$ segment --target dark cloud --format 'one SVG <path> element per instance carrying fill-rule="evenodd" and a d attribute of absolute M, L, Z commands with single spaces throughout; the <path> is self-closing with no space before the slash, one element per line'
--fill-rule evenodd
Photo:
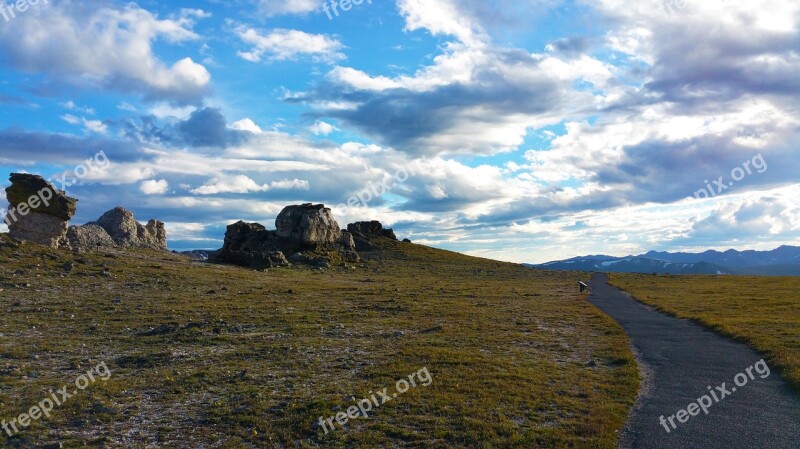
<path fill-rule="evenodd" d="M 0 131 L 0 160 L 17 161 L 21 162 L 25 161 L 63 165 L 78 164 L 101 151 L 105 151 L 109 158 L 115 161 L 123 162 L 135 160 L 142 156 L 138 146 L 131 142 L 97 137 L 78 137 L 70 135 L 27 131 L 15 128 Z"/>
<path fill-rule="evenodd" d="M 180 123 L 175 127 L 178 136 L 182 142 L 190 146 L 209 147 L 221 147 L 228 146 L 236 142 L 241 141 L 242 132 L 229 130 L 221 110 L 213 108 L 203 108 L 193 112 L 188 119 Z"/>
<path fill-rule="evenodd" d="M 0 93 L 0 104 L 13 105 L 32 106 L 34 104 L 25 99 L 20 97 L 9 95 L 4 94 Z"/>
<path fill-rule="evenodd" d="M 589 40 L 584 37 L 573 37 L 571 38 L 561 38 L 554 41 L 549 44 L 552 51 L 569 56 L 579 56 L 587 52 L 591 47 Z"/>
<path fill-rule="evenodd" d="M 402 88 L 379 91 L 358 90 L 333 83 L 322 84 L 304 97 L 287 100 L 294 102 L 343 101 L 358 103 L 355 109 L 329 110 L 318 117 L 333 117 L 354 128 L 383 144 L 414 155 L 446 153 L 490 154 L 515 149 L 501 142 L 491 141 L 476 141 L 475 137 L 512 124 L 524 129 L 524 121 L 519 123 L 509 117 L 532 116 L 546 116 L 562 114 L 578 94 L 572 91 L 569 85 L 548 76 L 540 66 L 541 62 L 522 50 L 497 50 L 491 55 L 492 63 L 475 68 L 470 83 L 452 83 L 424 91 L 418 91 Z M 429 140 L 443 135 L 450 136 L 433 143 Z"/>
<path fill-rule="evenodd" d="M 126 136 L 139 142 L 158 143 L 175 147 L 202 147 L 223 148 L 237 145 L 242 143 L 254 135 L 250 132 L 237 130 L 228 128 L 226 120 L 220 109 L 207 107 L 195 109 L 186 120 L 165 120 L 159 119 L 154 116 L 143 116 L 136 119 L 125 119 L 112 124 L 119 127 Z"/>
<path fill-rule="evenodd" d="M 726 207 L 719 208 L 706 217 L 694 220 L 690 232 L 684 237 L 674 240 L 670 243 L 677 246 L 701 247 L 740 246 L 742 242 L 774 242 L 776 237 L 773 230 L 776 226 L 780 226 L 781 237 L 787 242 L 800 237 L 800 230 L 792 230 L 791 215 L 786 213 L 793 208 L 795 212 L 800 212 L 796 204 L 792 205 L 778 198 L 766 196 L 757 199 Z"/>
<path fill-rule="evenodd" d="M 648 91 L 660 94 L 662 100 L 695 107 L 698 102 L 727 102 L 748 95 L 765 95 L 790 97 L 796 105 L 800 99 L 800 78 L 798 72 L 797 54 L 800 50 L 800 34 L 797 29 L 785 32 L 758 30 L 744 30 L 739 23 L 699 23 L 693 19 L 676 23 L 671 22 L 654 26 L 655 60 L 649 75 L 650 79 L 645 86 Z"/>

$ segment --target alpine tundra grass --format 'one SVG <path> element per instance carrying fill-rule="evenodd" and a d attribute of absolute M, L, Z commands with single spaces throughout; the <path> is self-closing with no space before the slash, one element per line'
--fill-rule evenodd
<path fill-rule="evenodd" d="M 0 436 L 1 447 L 28 448 L 60 441 L 64 447 L 365 448 L 388 447 L 449 448 L 613 448 L 638 391 L 638 373 L 623 330 L 577 294 L 578 274 L 548 272 L 387 240 L 363 262 L 322 271 L 305 268 L 275 269 L 265 272 L 199 263 L 168 253 L 108 250 L 79 255 L 0 238 L 0 418 L 14 419 L 40 401 L 49 390 L 61 387 L 103 361 L 114 375 L 89 387 L 14 437 Z M 425 388 L 416 388 L 328 435 L 318 425 L 319 416 L 333 416 L 425 366 L 435 381 Z"/>

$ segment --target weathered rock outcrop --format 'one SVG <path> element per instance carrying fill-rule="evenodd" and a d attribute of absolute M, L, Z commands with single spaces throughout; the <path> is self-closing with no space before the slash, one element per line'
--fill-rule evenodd
<path fill-rule="evenodd" d="M 116 245 L 114 241 L 108 233 L 102 227 L 95 223 L 89 223 L 82 226 L 70 226 L 67 233 L 67 237 L 72 248 L 77 251 L 90 250 L 105 247 L 115 247 Z"/>
<path fill-rule="evenodd" d="M 74 250 L 89 250 L 101 247 L 143 248 L 163 251 L 167 251 L 167 237 L 164 223 L 156 220 L 151 220 L 144 226 L 135 220 L 133 213 L 119 206 L 105 213 L 95 222 L 88 223 L 82 226 L 71 226 L 68 232 L 68 238 Z"/>
<path fill-rule="evenodd" d="M 40 176 L 28 174 L 15 173 L 10 175 L 11 186 L 6 189 L 6 193 L 10 206 L 5 220 L 9 228 L 9 235 L 13 238 L 20 240 L 31 241 L 54 248 L 70 249 L 70 245 L 67 236 L 68 222 L 75 213 L 78 200 L 67 196 L 64 192 L 57 189 Z"/>
<path fill-rule="evenodd" d="M 289 206 L 283 209 L 276 219 L 276 230 L 272 231 L 257 223 L 246 223 L 241 221 L 228 226 L 223 247 L 211 257 L 211 261 L 241 265 L 256 269 L 262 269 L 290 265 L 283 254 L 293 254 L 295 263 L 305 263 L 316 266 L 322 265 L 318 256 L 310 257 L 298 255 L 305 251 L 311 251 L 320 254 L 338 253 L 342 260 L 354 262 L 359 260 L 352 234 L 340 229 L 330 210 L 323 205 L 309 204 Z"/>
<path fill-rule="evenodd" d="M 227 227 L 223 247 L 209 258 L 213 261 L 233 264 L 261 270 L 263 269 L 290 265 L 280 250 L 281 244 L 277 231 L 268 231 L 262 224 L 239 221 Z"/>
<path fill-rule="evenodd" d="M 372 221 L 366 222 L 357 222 L 348 225 L 348 231 L 354 234 L 354 235 L 372 237 L 381 236 L 395 240 L 398 240 L 393 230 L 389 228 L 384 229 L 382 225 L 379 221 Z"/>
<path fill-rule="evenodd" d="M 167 251 L 167 238 L 164 223 L 153 219 L 143 226 L 135 220 L 132 213 L 120 207 L 108 211 L 96 221 L 82 226 L 69 226 L 69 221 L 75 214 L 78 200 L 67 196 L 40 176 L 15 173 L 10 176 L 11 186 L 5 189 L 10 206 L 5 220 L 9 228 L 9 235 L 14 239 L 39 243 L 54 248 L 84 250 L 106 247 L 143 248 Z"/>
<path fill-rule="evenodd" d="M 121 207 L 117 207 L 105 213 L 97 220 L 96 224 L 103 228 L 110 236 L 117 245 L 122 247 L 145 248 L 162 250 L 166 250 L 166 231 L 163 223 L 155 220 L 150 220 L 146 226 L 142 226 L 139 222 L 135 220 L 134 215 L 129 211 Z"/>
<path fill-rule="evenodd" d="M 374 245 L 370 242 L 377 237 L 384 237 L 394 240 L 398 240 L 393 230 L 388 228 L 384 229 L 382 225 L 379 221 L 366 221 L 348 224 L 348 231 L 353 235 L 355 246 L 357 251 L 365 251 L 373 249 Z"/>

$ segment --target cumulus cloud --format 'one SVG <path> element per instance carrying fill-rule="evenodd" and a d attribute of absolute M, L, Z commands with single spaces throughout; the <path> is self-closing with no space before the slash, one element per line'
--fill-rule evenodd
<path fill-rule="evenodd" d="M 158 195 L 166 193 L 168 191 L 169 185 L 168 181 L 161 179 L 163 180 L 149 180 L 143 181 L 140 185 L 140 189 L 144 194 L 149 195 Z"/>
<path fill-rule="evenodd" d="M 248 118 L 246 118 L 235 122 L 231 124 L 231 129 L 239 131 L 245 131 L 250 132 L 255 134 L 259 134 L 264 131 L 252 120 Z"/>
<path fill-rule="evenodd" d="M 269 60 L 281 61 L 308 58 L 316 62 L 333 62 L 346 58 L 341 51 L 344 47 L 340 41 L 321 34 L 310 34 L 299 30 L 277 29 L 267 32 L 261 31 L 243 26 L 239 26 L 236 30 L 238 37 L 245 43 L 251 45 L 251 49 L 247 51 L 238 51 L 238 57 L 253 62 L 259 62 L 265 57 Z"/>
<path fill-rule="evenodd" d="M 33 8 L 26 12 L 25 20 L 15 20 L 0 27 L 0 63 L 17 70 L 41 74 L 55 82 L 87 87 L 139 93 L 147 100 L 165 100 L 182 103 L 198 102 L 210 89 L 211 76 L 205 68 L 188 57 L 180 58 L 170 64 L 154 56 L 153 45 L 157 40 L 175 44 L 200 39 L 192 29 L 196 15 L 162 20 L 152 13 L 133 4 L 117 8 L 106 5 L 93 5 L 67 0 L 53 3 L 46 8 Z"/>
<path fill-rule="evenodd" d="M 646 89 L 665 101 L 676 102 L 678 107 L 695 109 L 712 100 L 718 107 L 728 101 L 752 94 L 778 96 L 787 95 L 796 106 L 800 90 L 800 81 L 796 75 L 800 69 L 800 31 L 797 18 L 800 13 L 800 3 L 786 1 L 762 0 L 746 3 L 715 0 L 700 2 L 688 2 L 680 10 L 665 11 L 658 3 L 637 2 L 634 6 L 619 0 L 604 0 L 597 3 L 599 11 L 618 22 L 619 26 L 609 34 L 609 43 L 613 48 L 648 63 L 651 67 L 645 82 Z"/>
<path fill-rule="evenodd" d="M 590 46 L 582 40 L 557 41 L 545 51 L 531 53 L 522 49 L 495 46 L 480 20 L 480 6 L 475 2 L 402 0 L 397 3 L 409 30 L 425 29 L 432 34 L 453 37 L 442 45 L 442 52 L 434 58 L 432 63 L 413 74 L 391 77 L 370 74 L 353 67 L 334 67 L 314 90 L 289 97 L 287 101 L 307 104 L 318 109 L 320 117 L 332 117 L 385 145 L 416 155 L 461 154 L 489 155 L 517 150 L 529 132 L 561 121 L 570 116 L 586 116 L 607 104 L 610 98 L 621 96 L 627 89 L 616 80 L 615 67 L 587 54 Z M 575 85 L 586 85 L 588 89 L 575 89 Z"/>
<path fill-rule="evenodd" d="M 333 125 L 323 121 L 318 120 L 314 124 L 309 127 L 309 131 L 316 135 L 321 135 L 326 136 L 334 132 L 340 130 Z"/>

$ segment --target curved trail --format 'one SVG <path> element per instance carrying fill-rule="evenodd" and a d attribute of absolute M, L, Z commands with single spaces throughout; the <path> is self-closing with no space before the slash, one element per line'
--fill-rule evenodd
<path fill-rule="evenodd" d="M 770 373 L 766 375 L 765 365 L 754 366 L 764 357 L 746 345 L 724 338 L 691 321 L 672 317 L 640 303 L 618 289 L 607 284 L 607 275 L 596 274 L 590 283 L 591 292 L 589 300 L 621 325 L 630 337 L 638 355 L 640 369 L 647 374 L 647 382 L 620 442 L 622 448 L 645 449 L 665 448 L 684 449 L 800 449 L 800 398 L 781 377 L 777 369 L 768 366 Z M 686 409 L 704 395 L 712 401 L 706 415 L 701 409 L 692 407 L 698 416 L 681 415 L 688 422 L 680 423 L 677 414 L 680 409 Z M 735 377 L 742 372 L 748 383 L 736 386 Z M 717 389 L 724 381 L 728 395 Z M 708 387 L 712 388 L 719 401 L 714 401 Z M 668 421 L 672 414 L 675 428 Z M 666 425 L 659 422 L 663 414 Z M 749 367 L 752 378 L 745 372 Z"/>

